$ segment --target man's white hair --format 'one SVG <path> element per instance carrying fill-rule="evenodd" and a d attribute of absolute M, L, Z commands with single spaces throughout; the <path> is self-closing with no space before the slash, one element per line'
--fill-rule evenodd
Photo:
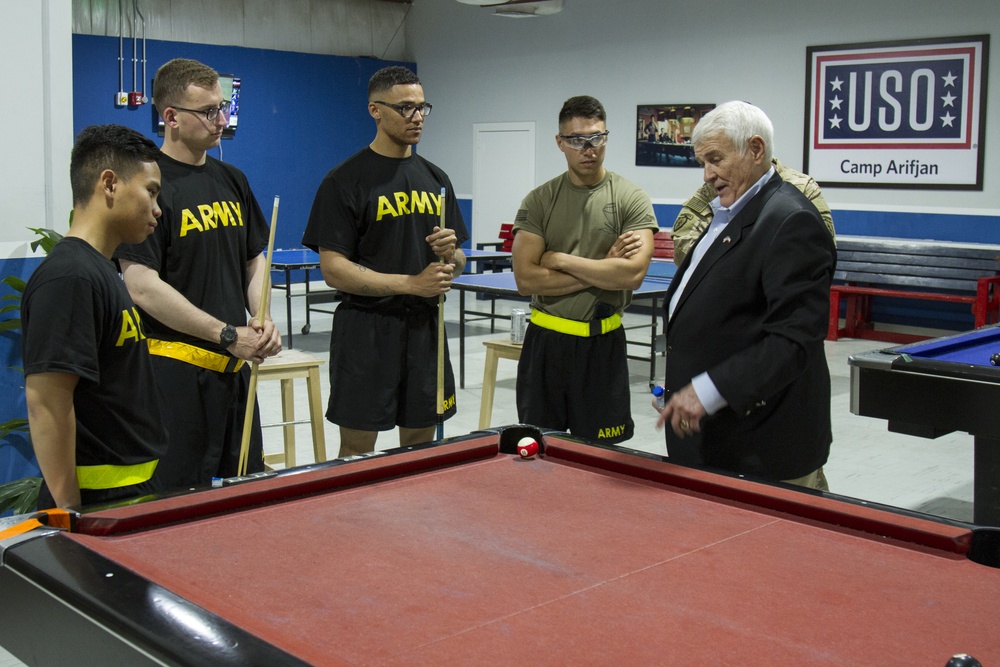
<path fill-rule="evenodd" d="M 743 101 L 731 101 L 719 105 L 700 120 L 693 131 L 691 139 L 693 145 L 710 138 L 721 135 L 726 136 L 734 145 L 741 156 L 746 154 L 749 148 L 749 140 L 757 134 L 763 139 L 765 146 L 765 163 L 770 163 L 772 156 L 773 134 L 773 125 L 764 112 L 757 107 Z"/>

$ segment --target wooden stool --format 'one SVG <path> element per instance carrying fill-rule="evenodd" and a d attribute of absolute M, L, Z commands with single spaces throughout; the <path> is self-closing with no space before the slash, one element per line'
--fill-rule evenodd
<path fill-rule="evenodd" d="M 284 453 L 265 454 L 264 458 L 265 464 L 282 463 L 287 467 L 295 467 L 295 424 L 311 423 L 315 462 L 326 461 L 324 416 L 322 407 L 319 374 L 318 370 L 323 360 L 295 349 L 284 349 L 280 354 L 268 358 L 258 367 L 258 382 L 269 380 L 281 380 L 282 422 L 262 425 L 262 427 L 282 426 L 284 431 Z M 294 378 L 306 378 L 310 415 L 310 420 L 295 420 L 294 397 Z"/>
<path fill-rule="evenodd" d="M 479 423 L 479 428 L 484 429 L 489 427 L 492 415 L 498 360 L 501 358 L 519 360 L 521 353 L 522 345 L 511 343 L 509 338 L 487 341 L 483 342 L 487 349 L 485 364 Z"/>

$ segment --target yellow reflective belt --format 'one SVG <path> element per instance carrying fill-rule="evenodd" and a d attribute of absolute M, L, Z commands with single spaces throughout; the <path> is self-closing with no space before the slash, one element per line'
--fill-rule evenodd
<path fill-rule="evenodd" d="M 149 338 L 147 341 L 150 354 L 172 358 L 206 369 L 219 372 L 236 372 L 243 366 L 244 360 L 210 351 L 186 343 L 174 341 L 165 341 Z"/>
<path fill-rule="evenodd" d="M 158 463 L 158 458 L 154 460 L 138 464 L 121 466 L 117 465 L 105 465 L 77 466 L 76 472 L 80 489 L 107 489 L 124 487 L 147 481 L 151 478 Z"/>
<path fill-rule="evenodd" d="M 583 322 L 559 317 L 537 310 L 532 310 L 531 319 L 532 324 L 561 333 L 582 337 L 588 337 L 600 335 L 616 330 L 621 326 L 621 316 L 617 313 L 605 319 Z"/>

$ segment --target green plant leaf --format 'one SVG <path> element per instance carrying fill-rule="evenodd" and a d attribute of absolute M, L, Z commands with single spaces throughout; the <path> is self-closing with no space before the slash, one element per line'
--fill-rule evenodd
<path fill-rule="evenodd" d="M 47 255 L 57 242 L 63 238 L 63 235 L 53 230 L 42 228 L 33 228 L 29 227 L 28 229 L 33 232 L 41 238 L 32 241 L 30 245 L 32 251 L 36 251 L 40 246 Z"/>
<path fill-rule="evenodd" d="M 25 514 L 35 509 L 42 479 L 37 477 L 27 477 L 0 485 L 0 513 L 13 510 L 15 514 Z"/>
<path fill-rule="evenodd" d="M 19 431 L 27 431 L 29 424 L 28 419 L 16 418 L 0 423 L 0 439 L 4 438 L 11 433 Z"/>
<path fill-rule="evenodd" d="M 0 485 L 0 513 L 12 510 L 17 514 L 23 514 L 35 509 L 42 479 L 37 477 L 28 477 Z M 0 300 L 14 302 L 0 308 L 0 314 L 19 310 L 21 298 L 26 286 L 26 281 L 19 277 L 11 275 L 4 278 L 0 281 L 18 293 L 4 295 Z M 27 228 L 40 237 L 29 244 L 33 252 L 41 247 L 47 255 L 57 242 L 63 238 L 61 234 L 48 228 Z M 28 419 L 16 418 L 0 423 L 0 443 L 12 433 L 28 431 Z M 0 332 L 18 330 L 21 326 L 21 318 L 11 318 L 0 321 Z M 72 212 L 69 221 L 72 222 Z"/>
<path fill-rule="evenodd" d="M 1 282 L 9 286 L 19 293 L 23 293 L 26 285 L 26 281 L 16 276 L 11 275 L 4 278 Z"/>

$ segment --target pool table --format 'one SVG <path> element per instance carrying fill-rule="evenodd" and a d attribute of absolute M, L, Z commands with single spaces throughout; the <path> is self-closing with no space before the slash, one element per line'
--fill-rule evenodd
<path fill-rule="evenodd" d="M 930 438 L 934 438 L 956 431 L 968 432 L 974 436 L 973 506 L 974 523 L 1000 527 L 1000 421 L 997 416 L 1000 405 L 1000 368 L 991 364 L 991 355 L 1000 352 L 1000 325 L 992 325 L 955 335 L 853 355 L 848 360 L 851 369 L 851 411 L 858 415 L 887 419 L 890 431 Z"/>
<path fill-rule="evenodd" d="M 945 665 L 955 653 L 967 652 L 986 664 L 1000 664 L 996 611 L 1000 593 L 1000 546 L 996 531 L 880 508 L 832 496 L 672 465 L 663 458 L 619 447 L 600 446 L 520 425 L 417 446 L 291 469 L 195 492 L 65 515 L 71 530 L 44 527 L 4 540 L 0 573 L 0 645 L 36 664 L 337 665 L 696 665 Z M 542 448 L 536 456 L 519 457 L 516 443 L 532 436 Z"/>

